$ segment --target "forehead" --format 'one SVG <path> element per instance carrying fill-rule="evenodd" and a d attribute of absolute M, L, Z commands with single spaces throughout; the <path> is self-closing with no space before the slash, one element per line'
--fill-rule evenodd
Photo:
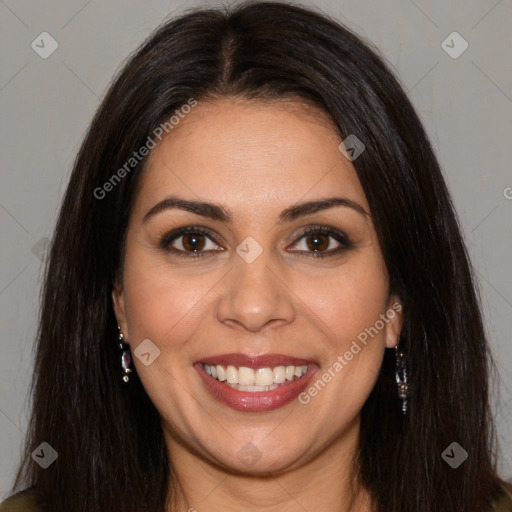
<path fill-rule="evenodd" d="M 171 193 L 231 205 L 234 212 L 238 205 L 258 210 L 285 207 L 291 202 L 341 194 L 367 207 L 366 199 L 352 163 L 340 152 L 338 147 L 342 139 L 332 121 L 326 113 L 297 101 L 268 101 L 223 98 L 213 101 L 199 102 L 152 150 L 139 186 L 136 208 L 148 208 Z"/>

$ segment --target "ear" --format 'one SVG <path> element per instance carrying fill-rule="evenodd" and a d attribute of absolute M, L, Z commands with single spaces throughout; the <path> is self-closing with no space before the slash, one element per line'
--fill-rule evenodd
<path fill-rule="evenodd" d="M 393 348 L 397 346 L 399 341 L 401 332 L 403 327 L 403 308 L 400 300 L 396 295 L 392 295 L 389 301 L 387 310 L 385 314 L 387 321 L 385 331 L 385 344 L 387 348 Z"/>
<path fill-rule="evenodd" d="M 119 325 L 124 336 L 124 342 L 128 344 L 128 333 L 126 317 L 126 313 L 124 296 L 124 292 L 121 284 L 117 278 L 116 278 L 114 282 L 112 293 L 112 298 L 114 310 L 118 325 Z"/>

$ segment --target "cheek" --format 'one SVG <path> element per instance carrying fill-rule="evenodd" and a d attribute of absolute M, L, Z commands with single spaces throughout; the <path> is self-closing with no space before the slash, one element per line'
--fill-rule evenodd
<path fill-rule="evenodd" d="M 214 303 L 215 293 L 211 293 L 219 279 L 218 273 L 191 274 L 184 271 L 170 271 L 167 265 L 159 263 L 142 251 L 137 255 L 134 250 L 133 257 L 125 261 L 125 286 L 124 290 L 126 314 L 128 327 L 128 338 L 133 352 L 143 340 L 148 339 L 158 347 L 160 354 L 153 365 L 145 366 L 134 356 L 133 361 L 137 371 L 142 379 L 159 380 L 160 384 L 164 382 L 170 383 L 168 372 L 181 379 L 186 379 L 191 359 L 197 356 L 198 347 L 196 337 L 198 332 L 205 332 L 204 325 L 212 322 L 214 318 Z"/>
<path fill-rule="evenodd" d="M 308 282 L 307 306 L 313 313 L 310 317 L 317 317 L 317 327 L 323 331 L 322 366 L 319 379 L 329 384 L 318 383 L 311 388 L 314 404 L 318 411 L 328 410 L 336 424 L 341 424 L 348 418 L 353 417 L 362 406 L 374 385 L 379 373 L 384 353 L 386 328 L 382 326 L 381 315 L 386 313 L 389 299 L 388 277 L 386 268 L 378 253 L 369 254 L 366 258 L 353 259 L 349 264 L 338 268 L 331 278 Z M 330 406 L 334 400 L 338 405 L 335 413 Z M 375 329 L 376 324 L 381 328 Z"/>
<path fill-rule="evenodd" d="M 124 286 L 126 311 L 128 322 L 128 331 L 134 342 L 141 338 L 153 336 L 155 340 L 163 340 L 170 331 L 181 324 L 186 317 L 193 313 L 194 307 L 211 285 L 208 275 L 196 276 L 187 276 L 185 272 L 174 271 L 170 272 L 168 266 L 144 247 L 140 247 L 135 244 L 125 262 L 125 279 Z"/>
<path fill-rule="evenodd" d="M 387 307 L 389 290 L 387 272 L 381 259 L 376 255 L 371 254 L 365 258 L 354 258 L 351 263 L 340 267 L 328 277 L 316 280 L 309 280 L 301 293 L 301 297 L 307 297 L 306 302 L 308 306 L 324 327 L 324 331 L 331 341 L 331 346 L 341 350 L 378 321 L 381 314 L 385 313 Z M 383 329 L 380 330 L 379 335 L 383 335 Z"/>
<path fill-rule="evenodd" d="M 162 415 L 169 414 L 174 409 L 187 410 L 187 402 L 181 403 L 180 392 L 189 375 L 191 358 L 194 350 L 193 335 L 204 316 L 204 297 L 213 285 L 212 280 L 207 276 L 193 278 L 174 275 L 160 265 L 155 265 L 141 257 L 126 262 L 125 299 L 129 341 L 134 354 L 133 363 L 144 387 Z M 136 351 L 139 344 L 148 338 L 159 350 L 158 357 L 148 366 L 138 359 Z"/>

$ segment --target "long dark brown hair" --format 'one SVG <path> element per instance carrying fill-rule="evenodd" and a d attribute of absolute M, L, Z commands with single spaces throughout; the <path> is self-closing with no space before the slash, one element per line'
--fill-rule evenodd
<path fill-rule="evenodd" d="M 343 137 L 354 133 L 367 148 L 353 163 L 368 201 L 390 277 L 390 291 L 402 299 L 405 322 L 400 343 L 408 357 L 411 395 L 407 417 L 402 418 L 394 382 L 393 351 L 386 351 L 379 379 L 362 410 L 358 476 L 381 512 L 485 512 L 499 492 L 500 481 L 496 473 L 494 437 L 488 401 L 490 359 L 475 284 L 460 229 L 440 168 L 420 121 L 397 79 L 374 49 L 336 21 L 306 8 L 274 2 L 251 2 L 228 8 L 207 8 L 189 12 L 160 26 L 129 60 L 115 78 L 95 116 L 78 155 L 61 208 L 46 269 L 32 388 L 32 414 L 24 456 L 12 491 L 35 486 L 41 510 L 55 512 L 164 511 L 166 495 L 175 496 L 176 479 L 166 453 L 159 416 L 136 374 L 127 387 L 122 386 L 111 292 L 115 277 L 122 268 L 124 236 L 144 158 L 101 198 L 96 193 L 147 140 L 156 128 L 191 98 L 199 101 L 224 96 L 276 100 L 293 97 L 317 106 L 331 116 Z M 44 470 L 29 455 L 42 442 L 48 442 L 59 454 L 56 462 Z M 454 441 L 468 452 L 467 461 L 453 470 L 440 455 Z"/>

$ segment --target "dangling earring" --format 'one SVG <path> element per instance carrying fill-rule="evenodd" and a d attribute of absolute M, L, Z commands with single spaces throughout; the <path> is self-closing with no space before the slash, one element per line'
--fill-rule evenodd
<path fill-rule="evenodd" d="M 398 396 L 402 401 L 402 414 L 405 416 L 407 413 L 407 407 L 409 395 L 409 387 L 407 373 L 407 368 L 405 355 L 403 351 L 398 349 L 398 343 L 395 347 L 396 365 L 396 369 L 395 373 L 398 390 Z"/>
<path fill-rule="evenodd" d="M 129 383 L 130 373 L 132 373 L 132 369 L 130 368 L 131 362 L 130 348 L 129 345 L 123 342 L 124 335 L 121 331 L 119 324 L 118 327 L 119 332 L 118 337 L 119 348 L 121 352 L 121 366 L 122 370 L 121 375 L 124 383 Z"/>

